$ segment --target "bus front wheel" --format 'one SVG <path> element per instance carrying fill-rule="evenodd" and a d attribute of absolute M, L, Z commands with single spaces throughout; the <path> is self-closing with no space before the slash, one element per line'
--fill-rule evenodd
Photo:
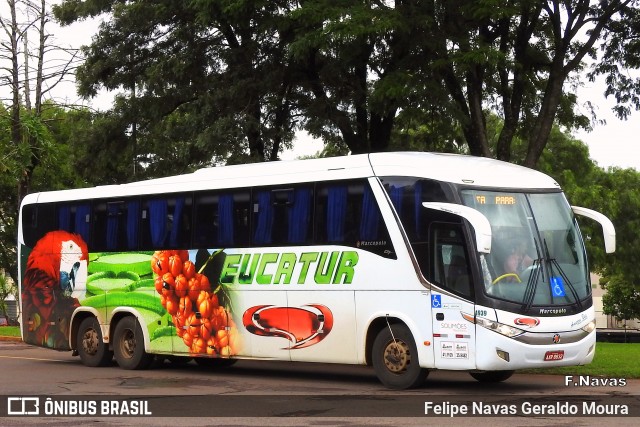
<path fill-rule="evenodd" d="M 104 343 L 100 326 L 96 318 L 92 316 L 82 320 L 76 338 L 76 348 L 82 362 L 85 366 L 96 367 L 100 367 L 108 365 L 112 360 L 113 356 L 113 352 L 109 350 L 108 345 Z"/>
<path fill-rule="evenodd" d="M 128 316 L 121 319 L 117 324 L 114 333 L 114 339 L 113 346 L 116 361 L 121 368 L 131 370 L 139 370 L 148 368 L 153 361 L 154 356 L 145 352 L 144 345 L 144 338 L 142 330 L 139 323 L 135 317 Z"/>
<path fill-rule="evenodd" d="M 403 324 L 394 324 L 381 330 L 376 337 L 373 344 L 372 363 L 377 376 L 386 387 L 396 389 L 406 389 L 421 386 L 428 374 L 428 370 L 420 367 L 418 359 L 416 344 L 409 329 Z"/>

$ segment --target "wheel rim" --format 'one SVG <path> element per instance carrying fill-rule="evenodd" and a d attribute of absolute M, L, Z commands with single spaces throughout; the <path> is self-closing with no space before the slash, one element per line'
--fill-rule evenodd
<path fill-rule="evenodd" d="M 389 371 L 398 374 L 406 371 L 410 363 L 411 359 L 410 349 L 407 343 L 401 340 L 396 340 L 388 343 L 383 352 L 383 360 L 386 367 Z"/>
<path fill-rule="evenodd" d="M 135 336 L 132 330 L 127 329 L 123 334 L 120 344 L 121 353 L 124 357 L 128 358 L 132 358 L 134 356 L 135 350 L 136 345 Z"/>
<path fill-rule="evenodd" d="M 98 352 L 99 340 L 98 334 L 95 329 L 91 328 L 86 330 L 83 335 L 82 341 L 82 345 L 84 353 L 93 356 Z"/>

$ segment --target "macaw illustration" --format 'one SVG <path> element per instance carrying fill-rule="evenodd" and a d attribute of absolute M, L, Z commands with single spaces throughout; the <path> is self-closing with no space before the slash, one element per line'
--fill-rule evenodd
<path fill-rule="evenodd" d="M 60 349 L 68 349 L 68 331 L 70 318 L 75 308 L 79 306 L 79 300 L 85 299 L 88 258 L 87 245 L 79 235 L 63 231 L 53 231 L 48 233 L 36 243 L 27 260 L 27 267 L 24 274 L 22 291 L 23 307 L 23 324 L 25 341 L 32 344 Z"/>

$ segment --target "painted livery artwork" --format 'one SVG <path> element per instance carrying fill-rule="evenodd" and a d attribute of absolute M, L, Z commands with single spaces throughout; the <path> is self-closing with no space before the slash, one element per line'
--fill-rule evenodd
<path fill-rule="evenodd" d="M 230 289 L 238 283 L 222 283 L 241 255 L 220 250 L 161 250 L 153 252 L 89 253 L 85 242 L 79 235 L 63 231 L 52 231 L 39 240 L 28 255 L 22 288 L 24 337 L 26 343 L 69 351 L 69 327 L 72 315 L 79 306 L 91 307 L 102 316 L 100 323 L 109 323 L 112 310 L 124 306 L 134 309 L 143 328 L 148 330 L 150 341 L 150 351 L 154 353 L 178 353 L 226 358 L 242 354 L 242 333 L 270 338 L 286 339 L 282 351 L 305 348 L 321 342 L 332 330 L 334 319 L 331 310 L 324 305 L 309 304 L 298 307 L 284 307 L 260 305 L 247 308 L 244 313 L 234 313 Z M 339 277 L 345 282 L 350 282 L 358 255 L 341 256 L 331 254 L 326 270 L 337 270 L 330 277 Z M 315 257 L 324 264 L 323 253 Z M 266 271 L 263 265 L 258 272 Z M 312 263 L 305 261 L 307 267 Z"/>
<path fill-rule="evenodd" d="M 84 299 L 84 287 L 87 277 L 88 250 L 86 244 L 79 235 L 61 231 L 55 231 L 47 234 L 35 245 L 28 258 L 23 278 L 22 298 L 24 338 L 26 342 L 46 347 L 68 349 L 68 330 L 71 315 L 80 304 L 78 299 Z"/>
<path fill-rule="evenodd" d="M 291 346 L 285 349 L 295 349 L 304 348 L 316 344 L 325 338 L 331 330 L 333 325 L 333 316 L 330 310 L 325 305 L 313 304 L 308 306 L 298 307 L 282 307 L 265 305 L 253 307 L 245 311 L 243 315 L 243 323 L 246 329 L 253 334 L 261 336 L 272 336 L 286 338 L 291 342 Z"/>
<path fill-rule="evenodd" d="M 208 277 L 196 270 L 195 264 L 189 260 L 189 251 L 157 251 L 152 256 L 151 265 L 155 275 L 154 286 L 161 299 L 162 305 L 170 316 L 177 335 L 190 350 L 190 354 L 204 354 L 228 357 L 238 354 L 239 344 L 239 333 L 229 310 L 220 304 L 218 293 L 224 292 L 222 286 L 217 284 L 214 290 Z M 200 271 L 204 270 L 215 257 L 223 252 L 220 250 L 213 253 L 204 264 Z"/>

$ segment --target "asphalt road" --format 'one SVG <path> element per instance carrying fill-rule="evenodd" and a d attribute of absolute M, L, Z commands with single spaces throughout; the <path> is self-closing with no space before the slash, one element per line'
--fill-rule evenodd
<path fill-rule="evenodd" d="M 117 367 L 87 368 L 69 353 L 36 348 L 17 342 L 0 340 L 0 425 L 62 425 L 91 422 L 102 426 L 145 425 L 285 425 L 295 426 L 418 425 L 506 426 L 607 425 L 637 426 L 640 420 L 640 380 L 609 378 L 604 386 L 602 379 L 558 376 L 517 374 L 502 384 L 480 384 L 464 372 L 432 372 L 425 386 L 417 390 L 399 391 L 387 390 L 377 380 L 371 367 L 262 361 L 240 361 L 230 368 L 215 370 L 203 368 L 192 362 L 180 367 L 165 361 L 146 371 L 127 371 Z M 37 397 L 41 417 L 13 415 L 21 410 L 18 398 Z M 105 414 L 120 414 L 137 416 L 102 417 L 103 409 Z M 66 416 L 73 412 L 90 415 L 81 418 Z M 25 401 L 27 411 L 34 401 Z"/>

